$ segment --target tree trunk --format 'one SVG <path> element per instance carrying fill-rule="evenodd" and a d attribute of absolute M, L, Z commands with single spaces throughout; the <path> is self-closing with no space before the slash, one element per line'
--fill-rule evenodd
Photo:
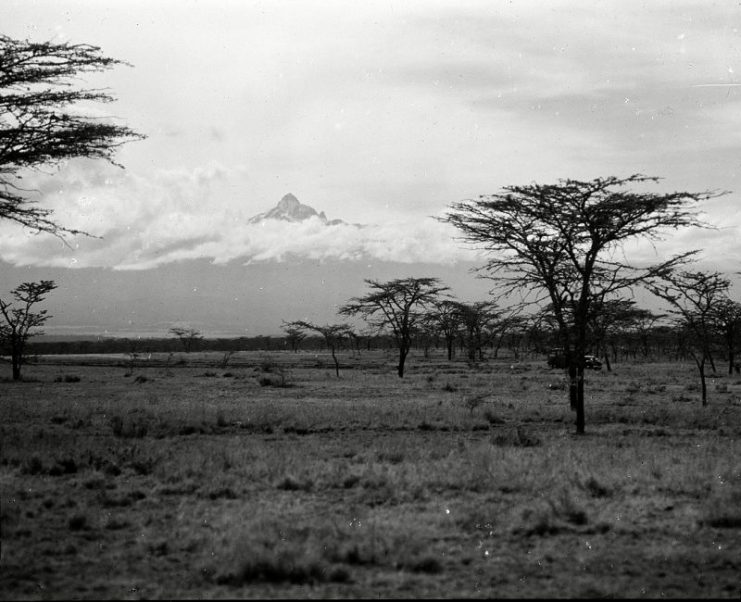
<path fill-rule="evenodd" d="M 575 411 L 577 410 L 578 400 L 578 389 L 577 370 L 577 366 L 570 361 L 569 362 L 568 366 L 569 382 L 569 390 L 570 408 Z"/>
<path fill-rule="evenodd" d="M 705 357 L 701 361 L 697 363 L 700 374 L 701 384 L 701 397 L 703 406 L 707 406 L 707 389 L 705 373 Z"/>
<path fill-rule="evenodd" d="M 340 374 L 339 373 L 339 363 L 335 353 L 335 349 L 332 345 L 331 350 L 331 354 L 334 361 L 336 371 L 336 375 L 339 379 Z"/>
<path fill-rule="evenodd" d="M 584 367 L 580 365 L 577 371 L 577 389 L 576 412 L 576 434 L 585 434 L 585 414 L 584 391 Z"/>
<path fill-rule="evenodd" d="M 733 349 L 729 347 L 728 358 L 728 374 L 729 376 L 733 374 L 733 371 L 735 363 L 735 354 Z"/>
<path fill-rule="evenodd" d="M 404 372 L 405 361 L 408 353 L 408 349 L 400 348 L 399 362 L 397 371 L 400 378 L 403 378 Z"/>
<path fill-rule="evenodd" d="M 18 340 L 11 340 L 11 349 L 12 371 L 12 377 L 14 381 L 21 380 L 21 369 L 22 363 L 23 349 Z"/>
<path fill-rule="evenodd" d="M 714 374 L 717 372 L 715 364 L 713 359 L 712 354 L 708 353 L 707 357 L 710 362 L 711 368 Z"/>

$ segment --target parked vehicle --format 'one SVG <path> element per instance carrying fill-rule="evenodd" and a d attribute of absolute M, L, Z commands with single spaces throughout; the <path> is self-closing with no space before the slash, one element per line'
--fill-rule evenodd
<path fill-rule="evenodd" d="M 567 367 L 567 360 L 563 348 L 554 348 L 550 350 L 547 362 L 550 368 L 559 368 L 563 369 Z M 585 355 L 584 357 L 586 369 L 601 370 L 602 366 L 602 362 L 594 355 Z"/>

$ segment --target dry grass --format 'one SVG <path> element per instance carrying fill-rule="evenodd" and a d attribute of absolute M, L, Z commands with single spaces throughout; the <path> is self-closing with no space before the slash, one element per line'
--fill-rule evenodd
<path fill-rule="evenodd" d="M 4 598 L 251 597 L 432 597 L 659 596 L 738 597 L 741 554 L 741 381 L 719 377 L 712 385 L 709 407 L 701 408 L 691 367 L 676 364 L 615 366 L 615 371 L 588 374 L 587 436 L 575 437 L 561 373 L 544 368 L 545 362 L 492 362 L 472 369 L 461 363 L 413 357 L 405 380 L 394 376 L 392 354 L 374 353 L 344 359 L 339 380 L 321 355 L 239 353 L 229 357 L 229 372 L 220 369 L 221 354 L 190 354 L 181 358 L 155 357 L 149 366 L 84 365 L 80 358 L 67 358 L 67 365 L 28 366 L 29 383 L 2 383 L 0 480 L 2 500 L 0 595 Z M 282 374 L 291 386 L 263 386 L 259 379 Z"/>

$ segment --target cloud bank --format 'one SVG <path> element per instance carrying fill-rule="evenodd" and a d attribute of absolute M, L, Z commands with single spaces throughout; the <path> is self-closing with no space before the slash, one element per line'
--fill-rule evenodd
<path fill-rule="evenodd" d="M 32 185 L 39 191 L 41 204 L 54 209 L 54 218 L 65 226 L 90 233 L 97 238 L 73 237 L 64 242 L 52 236 L 25 231 L 12 224 L 0 224 L 0 258 L 17 266 L 73 267 L 102 267 L 123 270 L 141 270 L 183 260 L 208 259 L 217 264 L 232 262 L 284 261 L 297 257 L 313 260 L 372 260 L 407 263 L 423 262 L 445 264 L 476 260 L 477 253 L 458 244 L 454 228 L 431 217 L 413 220 L 400 220 L 378 213 L 376 223 L 359 227 L 349 224 L 326 225 L 316 218 L 294 223 L 272 220 L 251 224 L 248 219 L 261 210 L 269 209 L 278 200 L 248 201 L 249 191 L 236 191 L 234 181 L 239 179 L 242 170 L 215 165 L 191 170 L 161 170 L 146 179 L 115 167 L 84 161 L 68 163 L 60 172 L 44 178 L 37 174 Z"/>

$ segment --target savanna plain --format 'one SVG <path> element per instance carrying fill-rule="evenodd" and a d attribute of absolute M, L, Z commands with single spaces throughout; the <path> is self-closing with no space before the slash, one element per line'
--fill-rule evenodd
<path fill-rule="evenodd" d="M 564 372 L 548 368 L 544 357 L 489 360 L 472 367 L 462 360 L 447 361 L 441 351 L 411 354 L 404 379 L 396 377 L 394 352 L 377 350 L 342 354 L 339 379 L 328 353 L 267 352 L 152 354 L 148 359 L 119 356 L 44 356 L 24 368 L 24 382 L 0 382 L 2 542 L 0 561 L 0 596 L 4 599 L 41 599 L 427 597 L 738 597 L 741 593 L 741 376 L 717 374 L 709 378 L 709 406 L 700 406 L 699 379 L 692 364 L 680 362 L 617 362 L 611 371 L 589 371 L 586 384 L 587 434 L 576 436 Z"/>

